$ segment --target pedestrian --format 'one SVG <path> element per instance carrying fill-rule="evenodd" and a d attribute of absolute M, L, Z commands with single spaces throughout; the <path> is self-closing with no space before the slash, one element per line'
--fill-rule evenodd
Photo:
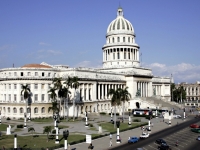
<path fill-rule="evenodd" d="M 110 132 L 110 140 L 112 140 L 112 134 Z"/>
<path fill-rule="evenodd" d="M 90 150 L 94 148 L 94 145 L 93 147 L 92 143 L 88 146 L 88 150 Z"/>
<path fill-rule="evenodd" d="M 110 140 L 110 144 L 109 147 L 113 146 L 112 145 L 112 140 Z"/>

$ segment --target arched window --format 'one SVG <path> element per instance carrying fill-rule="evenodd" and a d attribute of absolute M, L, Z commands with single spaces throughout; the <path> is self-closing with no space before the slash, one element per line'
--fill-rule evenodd
<path fill-rule="evenodd" d="M 31 112 L 31 108 L 27 108 L 27 113 L 30 113 Z"/>
<path fill-rule="evenodd" d="M 120 38 L 119 37 L 117 38 L 118 42 L 120 42 Z"/>
<path fill-rule="evenodd" d="M 24 112 L 22 107 L 21 109 L 20 107 L 20 113 L 23 113 Z"/>
<path fill-rule="evenodd" d="M 8 113 L 10 113 L 10 107 L 8 107 Z"/>
<path fill-rule="evenodd" d="M 42 106 L 41 113 L 45 113 L 45 108 L 43 107 Z"/>
<path fill-rule="evenodd" d="M 3 109 L 4 113 L 6 113 L 6 110 L 4 106 Z"/>
<path fill-rule="evenodd" d="M 125 42 L 125 37 L 123 37 L 123 42 Z"/>
<path fill-rule="evenodd" d="M 34 109 L 34 113 L 38 113 L 38 108 L 36 106 Z"/>
<path fill-rule="evenodd" d="M 13 111 L 13 113 L 17 113 L 17 110 L 14 106 Z"/>

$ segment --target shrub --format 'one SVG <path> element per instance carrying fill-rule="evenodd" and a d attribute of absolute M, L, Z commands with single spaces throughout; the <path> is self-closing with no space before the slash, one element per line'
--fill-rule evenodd
<path fill-rule="evenodd" d="M 11 120 L 8 116 L 6 120 Z"/>
<path fill-rule="evenodd" d="M 25 126 L 23 124 L 19 124 L 18 126 L 17 124 L 17 128 L 23 128 Z"/>
<path fill-rule="evenodd" d="M 92 125 L 90 122 L 89 127 L 93 127 L 93 123 Z"/>
<path fill-rule="evenodd" d="M 100 115 L 106 115 L 106 112 L 100 112 Z"/>
<path fill-rule="evenodd" d="M 139 119 L 134 119 L 133 122 L 141 122 L 141 120 Z"/>

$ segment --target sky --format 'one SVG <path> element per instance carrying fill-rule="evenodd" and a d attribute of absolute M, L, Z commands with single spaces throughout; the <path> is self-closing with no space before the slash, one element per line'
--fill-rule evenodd
<path fill-rule="evenodd" d="M 102 48 L 106 41 L 105 37 L 108 25 L 116 18 L 119 5 L 123 8 L 124 17 L 132 23 L 136 36 L 136 42 L 140 47 L 140 59 L 142 67 L 146 67 L 151 68 L 154 76 L 166 76 L 170 77 L 172 75 L 175 83 L 185 82 L 190 83 L 194 83 L 200 80 L 200 63 L 199 59 L 200 41 L 200 0 L 167 0 L 163 1 L 157 0 L 98 0 L 61 0 L 57 1 L 53 0 L 28 0 L 2 0 L 0 3 L 0 69 L 12 67 L 20 67 L 26 64 L 35 63 L 40 63 L 45 62 L 52 65 L 56 65 L 60 64 L 72 67 L 102 67 Z"/>

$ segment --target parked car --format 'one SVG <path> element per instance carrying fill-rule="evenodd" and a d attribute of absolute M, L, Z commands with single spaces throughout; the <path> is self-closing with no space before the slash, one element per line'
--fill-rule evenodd
<path fill-rule="evenodd" d="M 182 118 L 182 116 L 180 115 L 174 115 L 173 117 L 177 119 Z"/>
<path fill-rule="evenodd" d="M 192 128 L 191 131 L 193 132 L 200 133 L 200 128 Z"/>
<path fill-rule="evenodd" d="M 200 141 L 200 136 L 199 137 L 198 135 L 197 140 Z"/>
<path fill-rule="evenodd" d="M 162 139 L 158 139 L 154 142 L 160 145 L 163 143 L 164 143 L 168 144 Z"/>
<path fill-rule="evenodd" d="M 169 147 L 170 146 L 165 143 L 163 143 L 157 147 L 159 148 L 157 149 L 162 150 L 171 150 L 171 148 Z"/>
<path fill-rule="evenodd" d="M 199 128 L 199 125 L 195 124 L 191 124 L 190 127 L 193 128 Z"/>
<path fill-rule="evenodd" d="M 139 141 L 139 138 L 137 137 L 130 137 L 130 140 L 129 138 L 128 143 L 135 143 Z"/>
<path fill-rule="evenodd" d="M 144 139 L 149 137 L 149 133 L 142 133 L 143 134 L 139 136 L 141 137 L 139 138 Z"/>

